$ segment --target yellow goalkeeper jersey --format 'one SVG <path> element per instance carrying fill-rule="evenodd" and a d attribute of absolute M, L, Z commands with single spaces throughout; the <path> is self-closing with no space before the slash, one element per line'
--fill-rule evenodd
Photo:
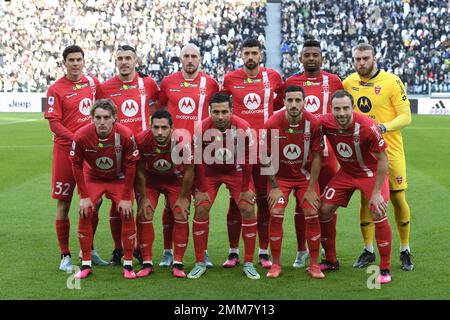
<path fill-rule="evenodd" d="M 356 72 L 347 77 L 343 82 L 344 89 L 352 94 L 355 102 L 355 111 L 368 116 L 375 120 L 377 124 L 382 124 L 386 127 L 387 131 L 383 136 L 388 145 L 387 152 L 390 160 L 396 160 L 404 157 L 403 142 L 402 136 L 400 130 L 411 122 L 411 118 L 410 105 L 405 88 L 401 80 L 395 75 L 379 69 L 376 74 L 370 79 L 363 79 Z"/>

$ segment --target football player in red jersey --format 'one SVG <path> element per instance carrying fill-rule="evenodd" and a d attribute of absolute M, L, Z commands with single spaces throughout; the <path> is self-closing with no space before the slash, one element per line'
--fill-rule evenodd
<path fill-rule="evenodd" d="M 361 114 L 354 112 L 354 103 L 352 95 L 344 90 L 339 90 L 331 97 L 332 107 L 332 113 L 320 117 L 323 134 L 328 138 L 339 162 L 340 168 L 337 174 L 329 182 L 321 196 L 320 217 L 322 236 L 322 243 L 325 249 L 326 259 L 320 264 L 321 270 L 339 270 L 339 262 L 336 257 L 336 228 L 332 217 L 336 209 L 340 206 L 346 207 L 354 191 L 358 189 L 367 200 L 372 214 L 375 227 L 375 236 L 381 260 L 380 265 L 380 273 L 377 279 L 378 283 L 387 283 L 391 282 L 390 261 L 392 235 L 387 216 L 387 210 L 389 198 L 388 169 L 388 160 L 386 152 L 387 145 L 377 124 L 370 118 Z"/>
<path fill-rule="evenodd" d="M 267 119 L 273 114 L 273 110 L 275 93 L 280 93 L 282 86 L 282 78 L 275 69 L 266 68 L 260 65 L 262 58 L 262 47 L 260 43 L 257 39 L 248 39 L 243 42 L 241 56 L 245 65 L 241 68 L 225 75 L 223 83 L 223 91 L 231 95 L 233 100 L 233 113 L 243 119 L 249 122 L 252 128 L 256 130 L 262 130 Z M 267 177 L 260 174 L 261 166 L 257 164 L 253 166 L 253 177 L 256 190 L 256 198 L 258 209 L 257 214 L 258 220 L 259 256 L 260 264 L 265 268 L 270 268 L 271 264 L 268 253 L 269 237 L 268 239 L 269 219 L 269 211 L 267 201 Z M 239 211 L 236 207 L 235 203 L 230 198 L 230 207 L 227 217 L 227 221 L 230 247 L 228 260 L 222 265 L 225 267 L 234 267 L 239 261 L 238 253 L 240 229 L 241 229 Z"/>
<path fill-rule="evenodd" d="M 321 69 L 324 59 L 319 41 L 310 39 L 304 42 L 300 55 L 300 61 L 303 66 L 304 71 L 296 73 L 287 79 L 284 84 L 283 91 L 290 85 L 297 85 L 303 88 L 305 93 L 305 110 L 316 115 L 326 114 L 331 112 L 331 96 L 338 90 L 344 89 L 342 83 L 338 76 L 325 71 Z M 302 209 L 297 201 L 295 212 L 295 225 L 297 236 L 297 256 L 293 265 L 294 267 L 299 268 L 306 266 L 306 262 L 309 257 L 309 253 L 305 245 L 306 227 L 306 223 Z M 322 192 L 330 179 L 335 175 L 338 169 L 337 160 L 326 139 L 322 155 L 322 164 L 319 177 L 319 183 L 320 191 Z M 276 97 L 275 107 L 282 107 L 283 103 L 284 93 Z M 336 224 L 337 215 L 333 215 L 333 220 Z"/>
<path fill-rule="evenodd" d="M 180 130 L 181 129 L 187 130 L 192 137 L 194 130 L 194 124 L 200 122 L 209 116 L 208 111 L 209 101 L 212 95 L 219 91 L 219 85 L 214 78 L 206 74 L 199 69 L 201 58 L 200 50 L 194 43 L 189 43 L 182 48 L 180 55 L 180 60 L 182 64 L 181 70 L 163 78 L 160 87 L 160 92 L 158 100 L 158 105 L 160 108 L 165 107 L 173 117 L 173 123 L 174 129 Z M 174 223 L 173 214 L 166 200 L 166 205 L 163 211 L 163 225 L 164 247 L 163 258 L 159 265 L 162 267 L 169 267 L 172 263 L 173 258 L 172 247 L 172 238 Z M 213 267 L 206 249 L 205 251 L 205 263 L 208 268 Z"/>
<path fill-rule="evenodd" d="M 259 279 L 260 277 L 253 264 L 254 251 L 256 242 L 257 222 L 254 210 L 255 195 L 252 183 L 252 158 L 256 163 L 256 156 L 254 135 L 248 122 L 237 116 L 232 114 L 232 104 L 229 95 L 222 93 L 217 93 L 210 99 L 210 112 L 211 116 L 202 121 L 194 136 L 194 149 L 198 186 L 195 195 L 195 215 L 193 221 L 193 235 L 196 260 L 196 264 L 189 274 L 188 278 L 196 279 L 202 276 L 206 271 L 206 266 L 204 262 L 204 252 L 207 224 L 209 213 L 221 185 L 225 184 L 240 211 L 242 223 L 242 236 L 244 240 L 245 255 L 244 272 L 249 279 Z"/>
<path fill-rule="evenodd" d="M 118 108 L 117 121 L 127 127 L 136 135 L 149 127 L 150 112 L 158 96 L 159 89 L 156 83 L 151 77 L 147 76 L 142 77 L 136 70 L 138 59 L 135 48 L 128 45 L 121 45 L 116 52 L 116 64 L 119 74 L 101 84 L 103 98 L 108 98 L 112 100 Z M 114 205 L 110 209 L 110 226 L 112 235 L 114 242 L 114 248 L 111 261 L 112 265 L 120 265 L 123 254 L 123 249 L 121 246 L 121 220 Z M 142 263 L 142 258 L 138 249 L 138 244 L 136 244 L 135 257 Z"/>
<path fill-rule="evenodd" d="M 153 272 L 152 249 L 154 239 L 153 216 L 160 194 L 164 194 L 168 200 L 170 207 L 174 214 L 175 224 L 173 229 L 174 249 L 174 257 L 172 273 L 175 277 L 181 278 L 185 277 L 183 262 L 183 257 L 187 247 L 189 230 L 188 221 L 191 193 L 194 176 L 194 165 L 192 161 L 191 142 L 190 136 L 186 141 L 174 132 L 172 118 L 168 110 L 157 110 L 152 116 L 149 129 L 139 134 L 136 138 L 141 155 L 141 159 L 138 165 L 136 182 L 139 202 L 137 219 L 138 225 L 137 234 L 143 259 L 143 269 L 137 273 L 137 277 L 144 277 Z M 181 149 L 177 155 L 183 161 L 177 161 L 173 152 L 177 148 Z"/>
<path fill-rule="evenodd" d="M 271 162 L 277 166 L 273 174 L 269 176 L 269 191 L 270 225 L 269 229 L 270 247 L 273 260 L 272 266 L 266 276 L 274 279 L 281 274 L 281 251 L 283 235 L 283 227 L 284 213 L 289 201 L 289 196 L 292 191 L 305 214 L 306 226 L 306 236 L 311 257 L 308 271 L 313 278 L 323 279 L 325 275 L 321 272 L 318 262 L 318 254 L 320 246 L 320 228 L 318 212 L 319 204 L 319 189 L 318 180 L 323 142 L 319 120 L 312 114 L 304 109 L 304 91 L 300 86 L 291 85 L 286 88 L 284 101 L 285 109 L 271 116 L 265 125 L 266 133 L 265 137 L 268 148 L 268 156 L 272 155 Z M 272 144 L 272 136 L 275 140 Z"/>
<path fill-rule="evenodd" d="M 110 99 L 101 99 L 96 101 L 91 109 L 91 114 L 93 123 L 82 128 L 75 134 L 70 155 L 74 176 L 77 183 L 80 200 L 78 235 L 82 252 L 82 268 L 74 277 L 81 279 L 88 277 L 92 273 L 91 258 L 92 232 L 92 218 L 96 209 L 94 205 L 104 194 L 113 201 L 122 221 L 122 239 L 124 251 L 123 273 L 125 278 L 130 279 L 136 278 L 132 264 L 132 259 L 134 240 L 136 236 L 133 212 L 133 188 L 136 170 L 136 163 L 139 159 L 139 153 L 132 132 L 126 127 L 116 122 L 117 108 Z"/>
<path fill-rule="evenodd" d="M 48 120 L 54 139 L 52 170 L 52 198 L 56 199 L 57 203 L 55 224 L 57 237 L 61 253 L 60 270 L 67 271 L 72 271 L 71 255 L 69 247 L 70 224 L 69 213 L 75 182 L 69 157 L 70 148 L 75 132 L 82 127 L 90 123 L 90 108 L 100 92 L 100 85 L 98 79 L 88 74 L 83 74 L 84 64 L 84 52 L 79 46 L 73 45 L 65 48 L 63 52 L 63 63 L 67 74 L 50 86 L 47 93 L 46 106 L 44 117 Z M 96 252 L 92 249 L 92 259 L 94 264 L 101 265 L 108 265 Z M 98 216 L 93 216 L 94 234 L 98 223 Z"/>

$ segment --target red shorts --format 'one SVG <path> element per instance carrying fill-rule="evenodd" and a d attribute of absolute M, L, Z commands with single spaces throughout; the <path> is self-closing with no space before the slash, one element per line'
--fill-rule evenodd
<path fill-rule="evenodd" d="M 76 183 L 72 170 L 72 164 L 69 158 L 69 153 L 71 149 L 71 146 L 61 145 L 55 142 L 53 148 L 52 173 L 52 198 L 65 201 L 71 201 Z"/>
<path fill-rule="evenodd" d="M 121 179 L 111 180 L 104 180 L 94 179 L 86 175 L 85 176 L 85 181 L 89 196 L 89 197 L 94 204 L 104 195 L 109 199 L 117 206 L 121 200 L 133 200 L 131 199 L 124 199 L 122 197 L 125 185 L 125 180 Z"/>
<path fill-rule="evenodd" d="M 156 209 L 158 202 L 160 194 L 163 194 L 171 209 L 173 210 L 176 201 L 178 197 L 182 190 L 182 178 L 174 183 L 163 182 L 163 181 L 154 178 L 147 180 L 146 191 L 147 197 L 150 201 L 153 208 Z M 187 199 L 190 200 L 190 195 Z"/>
<path fill-rule="evenodd" d="M 321 202 L 335 204 L 346 208 L 352 196 L 353 192 L 357 189 L 361 191 L 363 196 L 367 199 L 370 200 L 376 180 L 376 176 L 370 177 L 358 177 L 356 178 L 348 174 L 341 170 L 339 170 L 337 174 L 328 184 L 321 196 Z M 389 181 L 387 176 L 382 187 L 381 194 L 387 203 L 389 200 Z"/>
<path fill-rule="evenodd" d="M 286 208 L 288 204 L 290 192 L 293 191 L 297 201 L 302 209 L 310 209 L 315 210 L 313 206 L 307 201 L 302 201 L 304 195 L 308 187 L 309 183 L 306 179 L 296 180 L 284 180 L 277 177 L 277 181 L 280 189 L 283 193 L 285 199 L 280 199 L 274 206 L 274 208 Z M 319 186 L 320 185 L 316 184 L 316 192 L 318 196 L 320 193 Z M 272 187 L 268 186 L 269 190 Z"/>
<path fill-rule="evenodd" d="M 229 173 L 222 173 L 218 172 L 213 176 L 207 175 L 203 178 L 205 186 L 211 201 L 211 204 L 214 203 L 216 197 L 219 189 L 222 183 L 225 184 L 235 202 L 238 203 L 241 191 L 242 181 L 242 172 L 234 171 Z M 250 181 L 250 188 L 254 193 L 254 186 L 252 181 Z"/>

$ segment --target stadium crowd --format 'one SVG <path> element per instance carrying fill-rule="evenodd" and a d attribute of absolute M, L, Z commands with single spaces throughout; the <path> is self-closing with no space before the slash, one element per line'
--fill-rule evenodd
<path fill-rule="evenodd" d="M 148 1 L 142 0 L 113 0 L 88 1 L 37 0 L 39 1 L 23 1 L 1 2 L 0 7 L 0 80 L 0 91 L 18 91 L 45 92 L 50 83 L 62 75 L 61 60 L 60 54 L 64 47 L 76 43 L 85 49 L 87 71 L 97 76 L 101 82 L 110 78 L 115 72 L 114 57 L 113 52 L 121 45 L 125 43 L 135 46 L 142 59 L 141 70 L 148 73 L 158 82 L 166 75 L 178 70 L 178 64 L 181 47 L 190 41 L 197 43 L 202 50 L 204 71 L 213 75 L 221 82 L 225 73 L 242 65 L 237 44 L 241 43 L 243 38 L 256 37 L 265 42 L 264 29 L 266 22 L 264 1 L 209 1 L 161 0 Z"/>
<path fill-rule="evenodd" d="M 449 9 L 447 1 L 401 0 L 392 1 L 374 0 L 348 0 L 333 2 L 326 2 L 314 0 L 297 0 L 295 1 L 282 1 L 282 70 L 286 77 L 302 68 L 297 58 L 305 38 L 309 37 L 320 39 L 325 58 L 324 68 L 344 78 L 353 71 L 351 48 L 361 42 L 371 43 L 376 47 L 378 67 L 397 74 L 403 81 L 409 93 L 425 94 L 429 92 L 428 83 L 431 83 L 431 92 L 450 92 L 450 38 Z"/>

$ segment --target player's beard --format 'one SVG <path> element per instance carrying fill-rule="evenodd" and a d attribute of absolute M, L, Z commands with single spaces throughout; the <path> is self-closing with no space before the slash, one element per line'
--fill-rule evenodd
<path fill-rule="evenodd" d="M 375 64 L 376 63 L 371 63 L 373 64 L 369 66 L 365 69 L 361 70 L 362 69 L 357 69 L 357 73 L 362 77 L 366 77 L 370 76 L 374 68 Z"/>
<path fill-rule="evenodd" d="M 249 61 L 245 63 L 245 67 L 248 69 L 252 70 L 257 68 L 258 65 L 259 64 L 253 61 Z"/>
<path fill-rule="evenodd" d="M 191 75 L 196 73 L 198 69 L 198 65 L 196 68 L 194 65 L 188 65 L 185 67 L 183 67 L 183 69 L 187 74 Z"/>

